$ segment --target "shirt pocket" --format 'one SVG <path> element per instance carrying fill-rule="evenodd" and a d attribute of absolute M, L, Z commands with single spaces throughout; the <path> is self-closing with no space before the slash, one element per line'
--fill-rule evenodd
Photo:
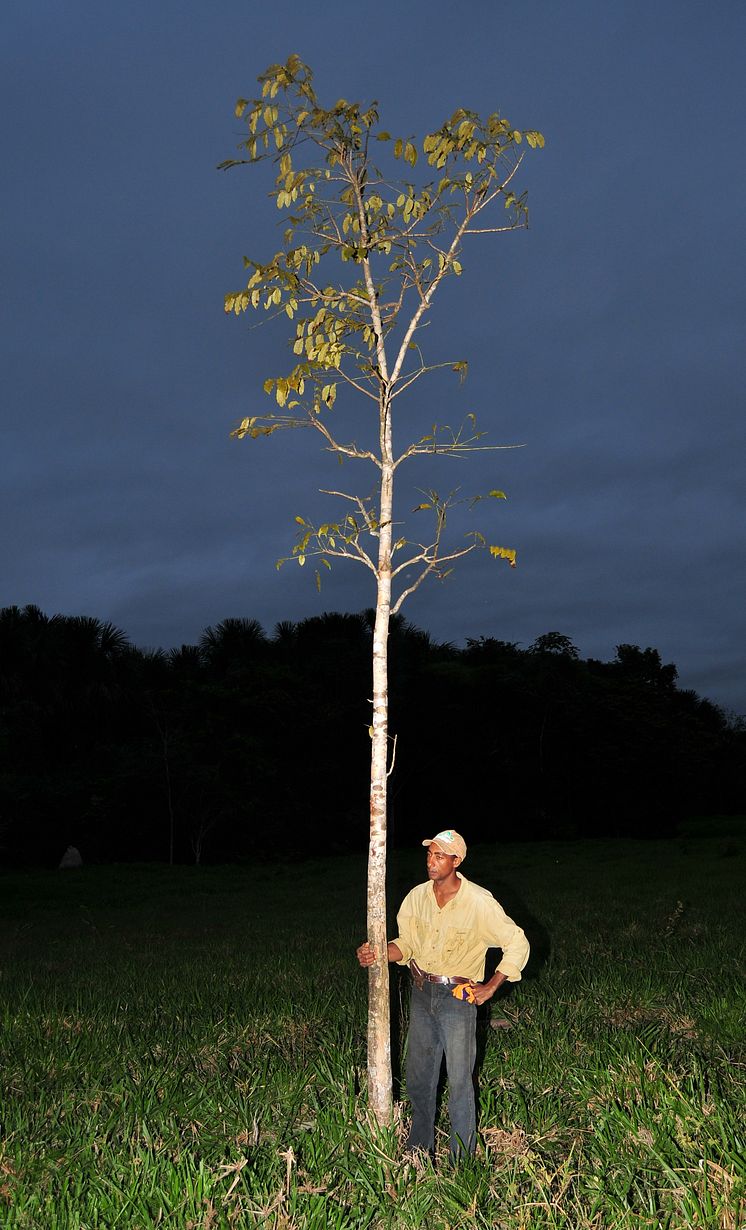
<path fill-rule="evenodd" d="M 450 927 L 444 937 L 442 951 L 444 961 L 451 963 L 465 958 L 469 944 L 469 932 L 462 928 Z"/>

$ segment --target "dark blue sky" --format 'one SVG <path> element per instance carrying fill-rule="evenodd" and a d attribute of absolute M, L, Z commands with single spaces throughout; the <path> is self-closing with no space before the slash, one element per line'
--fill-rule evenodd
<path fill-rule="evenodd" d="M 521 450 L 485 455 L 453 479 L 469 491 L 495 485 L 509 492 L 490 537 L 519 549 L 518 569 L 470 558 L 445 585 L 423 587 L 402 613 L 441 640 L 483 635 L 527 643 L 550 629 L 568 634 L 583 654 L 609 659 L 620 641 L 653 646 L 679 667 L 680 682 L 739 712 L 746 712 L 744 465 L 744 264 L 746 7 L 738 0 L 689 0 L 439 3 L 220 3 L 5 0 L 0 25 L 0 113 L 3 131 L 2 324 L 3 550 L 0 605 L 36 603 L 48 612 L 88 613 L 117 623 L 140 645 L 175 646 L 229 615 L 257 617 L 270 633 L 278 620 L 373 605 L 369 575 L 339 565 L 318 597 L 307 569 L 273 567 L 293 542 L 293 516 L 317 508 L 316 490 L 333 475 L 311 436 L 236 443 L 228 435 L 237 418 L 262 408 L 261 382 L 290 366 L 281 335 L 223 315 L 222 294 L 243 284 L 242 254 L 263 258 L 278 246 L 277 215 L 261 172 L 214 170 L 241 139 L 232 106 L 267 65 L 295 51 L 313 66 L 321 98 L 379 99 L 384 127 L 407 136 L 435 128 L 458 105 L 506 114 L 516 126 L 542 129 L 548 146 L 528 158 L 521 181 L 530 193 L 531 230 L 477 242 L 464 255 L 464 276 L 435 309 L 429 352 L 471 361 L 466 385 L 434 381 L 412 412 L 451 422 L 473 409 L 494 443 L 523 443 Z M 428 474 L 411 470 L 412 483 L 426 486 Z"/>

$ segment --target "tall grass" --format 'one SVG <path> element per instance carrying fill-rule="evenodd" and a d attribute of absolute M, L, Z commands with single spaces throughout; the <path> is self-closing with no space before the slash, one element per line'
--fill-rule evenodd
<path fill-rule="evenodd" d="M 746 1226 L 743 851 L 737 841 L 690 839 L 685 842 L 486 847 L 471 851 L 465 872 L 492 890 L 531 934 L 535 954 L 524 981 L 496 1002 L 480 1027 L 480 1150 L 455 1171 L 447 1164 L 442 1113 L 437 1166 L 402 1161 L 406 1101 L 385 1132 L 372 1125 L 365 1098 L 365 978 L 352 953 L 364 932 L 364 864 L 357 858 L 246 868 L 98 868 L 0 877 L 0 1225 L 5 1230 L 108 1230 L 112 1228 L 351 1227 L 657 1228 Z M 391 905 L 423 874 L 416 852 L 391 860 Z M 396 1062 L 406 1030 L 407 990 L 393 979 Z"/>

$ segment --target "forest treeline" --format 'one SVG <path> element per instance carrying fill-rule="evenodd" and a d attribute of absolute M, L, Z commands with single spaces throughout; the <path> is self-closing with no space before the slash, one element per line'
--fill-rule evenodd
<path fill-rule="evenodd" d="M 270 636 L 252 619 L 228 619 L 204 632 L 198 643 L 167 652 L 138 650 L 118 628 L 91 617 L 50 616 L 31 606 L 0 610 L 0 857 L 4 863 L 55 865 L 69 843 L 79 848 L 85 861 L 225 861 L 363 848 L 367 840 L 372 612 L 325 615 L 278 625 Z M 610 662 L 581 658 L 569 637 L 550 631 L 526 648 L 490 638 L 470 639 L 463 648 L 435 642 L 427 633 L 397 616 L 391 628 L 391 836 L 396 845 L 407 845 L 448 824 L 460 827 L 476 842 L 513 838 L 667 834 L 689 815 L 740 812 L 746 783 L 746 729 L 711 702 L 676 686 L 677 671 L 654 649 L 620 644 Z"/>

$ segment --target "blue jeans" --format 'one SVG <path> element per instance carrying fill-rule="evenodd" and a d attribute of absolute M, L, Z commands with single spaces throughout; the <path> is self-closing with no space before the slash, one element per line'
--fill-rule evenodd
<path fill-rule="evenodd" d="M 464 1152 L 474 1153 L 476 1141 L 476 1126 L 473 1076 L 476 1054 L 476 1006 L 454 998 L 449 986 L 425 982 L 421 990 L 412 985 L 406 1068 L 406 1091 L 412 1106 L 412 1123 L 406 1148 L 433 1152 L 436 1097 L 442 1058 L 445 1052 L 449 1088 L 450 1148 L 453 1158 Z"/>

